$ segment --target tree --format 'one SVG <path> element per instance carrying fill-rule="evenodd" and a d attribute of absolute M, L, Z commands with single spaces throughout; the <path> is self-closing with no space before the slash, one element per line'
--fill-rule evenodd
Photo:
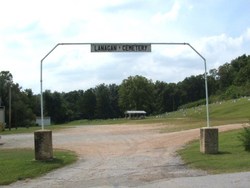
<path fill-rule="evenodd" d="M 226 63 L 224 65 L 220 66 L 218 70 L 219 82 L 219 86 L 221 90 L 224 90 L 231 85 L 232 85 L 234 78 L 234 72 L 231 65 L 232 64 Z"/>
<path fill-rule="evenodd" d="M 23 92 L 20 90 L 22 89 L 19 85 L 14 83 L 12 74 L 8 71 L 1 71 L 0 74 L 0 96 L 2 105 L 4 105 L 7 110 L 6 116 L 6 120 L 10 120 L 10 116 L 11 117 L 11 121 L 7 121 L 10 130 L 11 130 L 11 126 L 13 126 L 17 128 L 19 126 L 29 126 L 34 122 L 35 118 L 32 107 L 32 103 L 31 100 L 29 104 L 29 101 L 28 96 Z M 11 115 L 10 112 L 10 108 L 9 103 L 11 99 Z"/>
<path fill-rule="evenodd" d="M 118 102 L 119 100 L 119 86 L 115 84 L 112 84 L 108 86 L 110 97 L 110 102 L 112 111 L 111 116 L 111 118 L 117 118 L 122 116 L 121 110 L 120 110 Z"/>
<path fill-rule="evenodd" d="M 231 62 L 232 67 L 234 70 L 235 74 L 235 78 L 233 84 L 237 85 L 238 86 L 243 86 L 248 82 L 250 82 L 250 56 L 242 55 L 244 56 L 241 56 Z"/>
<path fill-rule="evenodd" d="M 27 105 L 32 111 L 36 116 L 39 116 L 41 112 L 40 105 L 40 96 L 38 95 L 34 95 L 31 89 L 26 89 L 21 93 L 25 96 L 24 103 L 27 104 Z"/>
<path fill-rule="evenodd" d="M 208 94 L 211 95 L 216 94 L 217 90 L 218 92 L 219 86 L 219 78 L 217 69 L 212 69 L 209 71 L 209 75 L 207 77 L 208 89 L 209 87 L 208 92 Z"/>
<path fill-rule="evenodd" d="M 21 90 L 23 89 L 18 85 L 20 84 L 15 84 L 13 83 L 11 87 L 11 104 L 11 121 L 12 127 L 16 127 L 14 128 L 21 127 L 28 127 L 34 124 L 36 115 L 34 114 L 33 109 L 33 105 L 32 101 L 30 101 L 27 94 Z"/>
<path fill-rule="evenodd" d="M 185 78 L 179 85 L 181 90 L 185 91 L 186 95 L 185 93 L 184 103 L 192 102 L 200 99 L 205 98 L 205 88 L 204 84 L 205 82 L 204 77 L 203 75 L 199 75 L 197 76 L 193 76 Z"/>
<path fill-rule="evenodd" d="M 68 119 L 68 112 L 69 112 L 67 108 L 65 100 L 63 100 L 62 95 L 58 92 L 51 93 L 51 91 L 47 90 L 44 93 L 44 94 L 45 114 L 51 117 L 52 122 L 57 123 L 62 123 L 67 121 Z"/>
<path fill-rule="evenodd" d="M 95 113 L 97 118 L 104 119 L 106 119 L 112 117 L 112 110 L 110 97 L 110 93 L 108 87 L 104 84 L 100 84 L 102 85 L 98 85 L 95 89 L 96 101 L 96 108 Z"/>
<path fill-rule="evenodd" d="M 79 90 L 77 91 L 73 91 L 66 93 L 64 93 L 62 97 L 66 103 L 67 110 L 68 114 L 68 119 L 69 121 L 76 120 L 83 118 L 81 110 L 81 103 L 83 96 L 84 92 L 83 90 Z"/>
<path fill-rule="evenodd" d="M 166 100 L 167 95 L 166 94 L 166 90 L 167 84 L 165 82 L 157 81 L 156 81 L 154 85 L 154 110 L 155 108 L 154 113 L 156 114 L 160 114 L 166 112 L 166 102 L 167 98 Z"/>
<path fill-rule="evenodd" d="M 148 80 L 147 78 L 140 76 L 136 75 L 138 76 L 131 76 L 124 80 L 120 86 L 119 91 L 119 105 L 122 110 L 122 111 L 131 110 L 145 110 L 150 115 L 153 111 L 153 100 L 154 96 L 153 94 L 154 86 L 151 80 Z"/>
<path fill-rule="evenodd" d="M 9 88 L 13 83 L 13 78 L 12 74 L 8 71 L 1 71 L 0 74 L 0 100 L 1 104 L 0 105 L 4 105 L 4 106 L 8 107 L 9 90 Z"/>
<path fill-rule="evenodd" d="M 96 103 L 96 97 L 94 93 L 93 89 L 89 89 L 84 92 L 82 97 L 80 101 L 80 110 L 82 114 L 82 117 L 88 119 L 94 119 L 95 115 Z"/>

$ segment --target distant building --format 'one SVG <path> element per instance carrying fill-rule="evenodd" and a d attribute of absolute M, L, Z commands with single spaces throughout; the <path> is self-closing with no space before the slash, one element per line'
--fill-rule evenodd
<path fill-rule="evenodd" d="M 125 114 L 125 118 L 132 119 L 141 119 L 145 118 L 146 114 L 146 112 L 144 111 L 136 110 L 132 110 L 130 111 L 126 111 Z"/>
<path fill-rule="evenodd" d="M 51 118 L 49 117 L 45 117 L 43 118 L 44 126 L 52 125 L 51 124 Z M 36 124 L 41 126 L 42 125 L 41 121 L 41 117 L 36 117 Z"/>

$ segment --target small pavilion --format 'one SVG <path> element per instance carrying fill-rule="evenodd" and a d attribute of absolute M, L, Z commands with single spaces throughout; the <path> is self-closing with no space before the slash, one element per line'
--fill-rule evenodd
<path fill-rule="evenodd" d="M 125 114 L 125 118 L 130 119 L 141 119 L 145 118 L 146 114 L 146 112 L 141 110 L 129 110 L 131 111 L 126 111 Z"/>

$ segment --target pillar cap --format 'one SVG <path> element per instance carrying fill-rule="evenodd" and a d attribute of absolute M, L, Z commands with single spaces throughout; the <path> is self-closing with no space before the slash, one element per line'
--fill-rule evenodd
<path fill-rule="evenodd" d="M 214 127 L 203 127 L 200 129 L 213 129 L 218 130 L 218 128 Z"/>
<path fill-rule="evenodd" d="M 52 130 L 36 130 L 38 131 L 34 131 L 37 132 L 52 132 Z"/>

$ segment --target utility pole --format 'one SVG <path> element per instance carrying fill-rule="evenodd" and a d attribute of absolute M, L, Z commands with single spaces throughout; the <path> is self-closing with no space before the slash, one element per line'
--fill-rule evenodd
<path fill-rule="evenodd" d="M 9 86 L 9 131 L 11 131 L 11 83 Z"/>

